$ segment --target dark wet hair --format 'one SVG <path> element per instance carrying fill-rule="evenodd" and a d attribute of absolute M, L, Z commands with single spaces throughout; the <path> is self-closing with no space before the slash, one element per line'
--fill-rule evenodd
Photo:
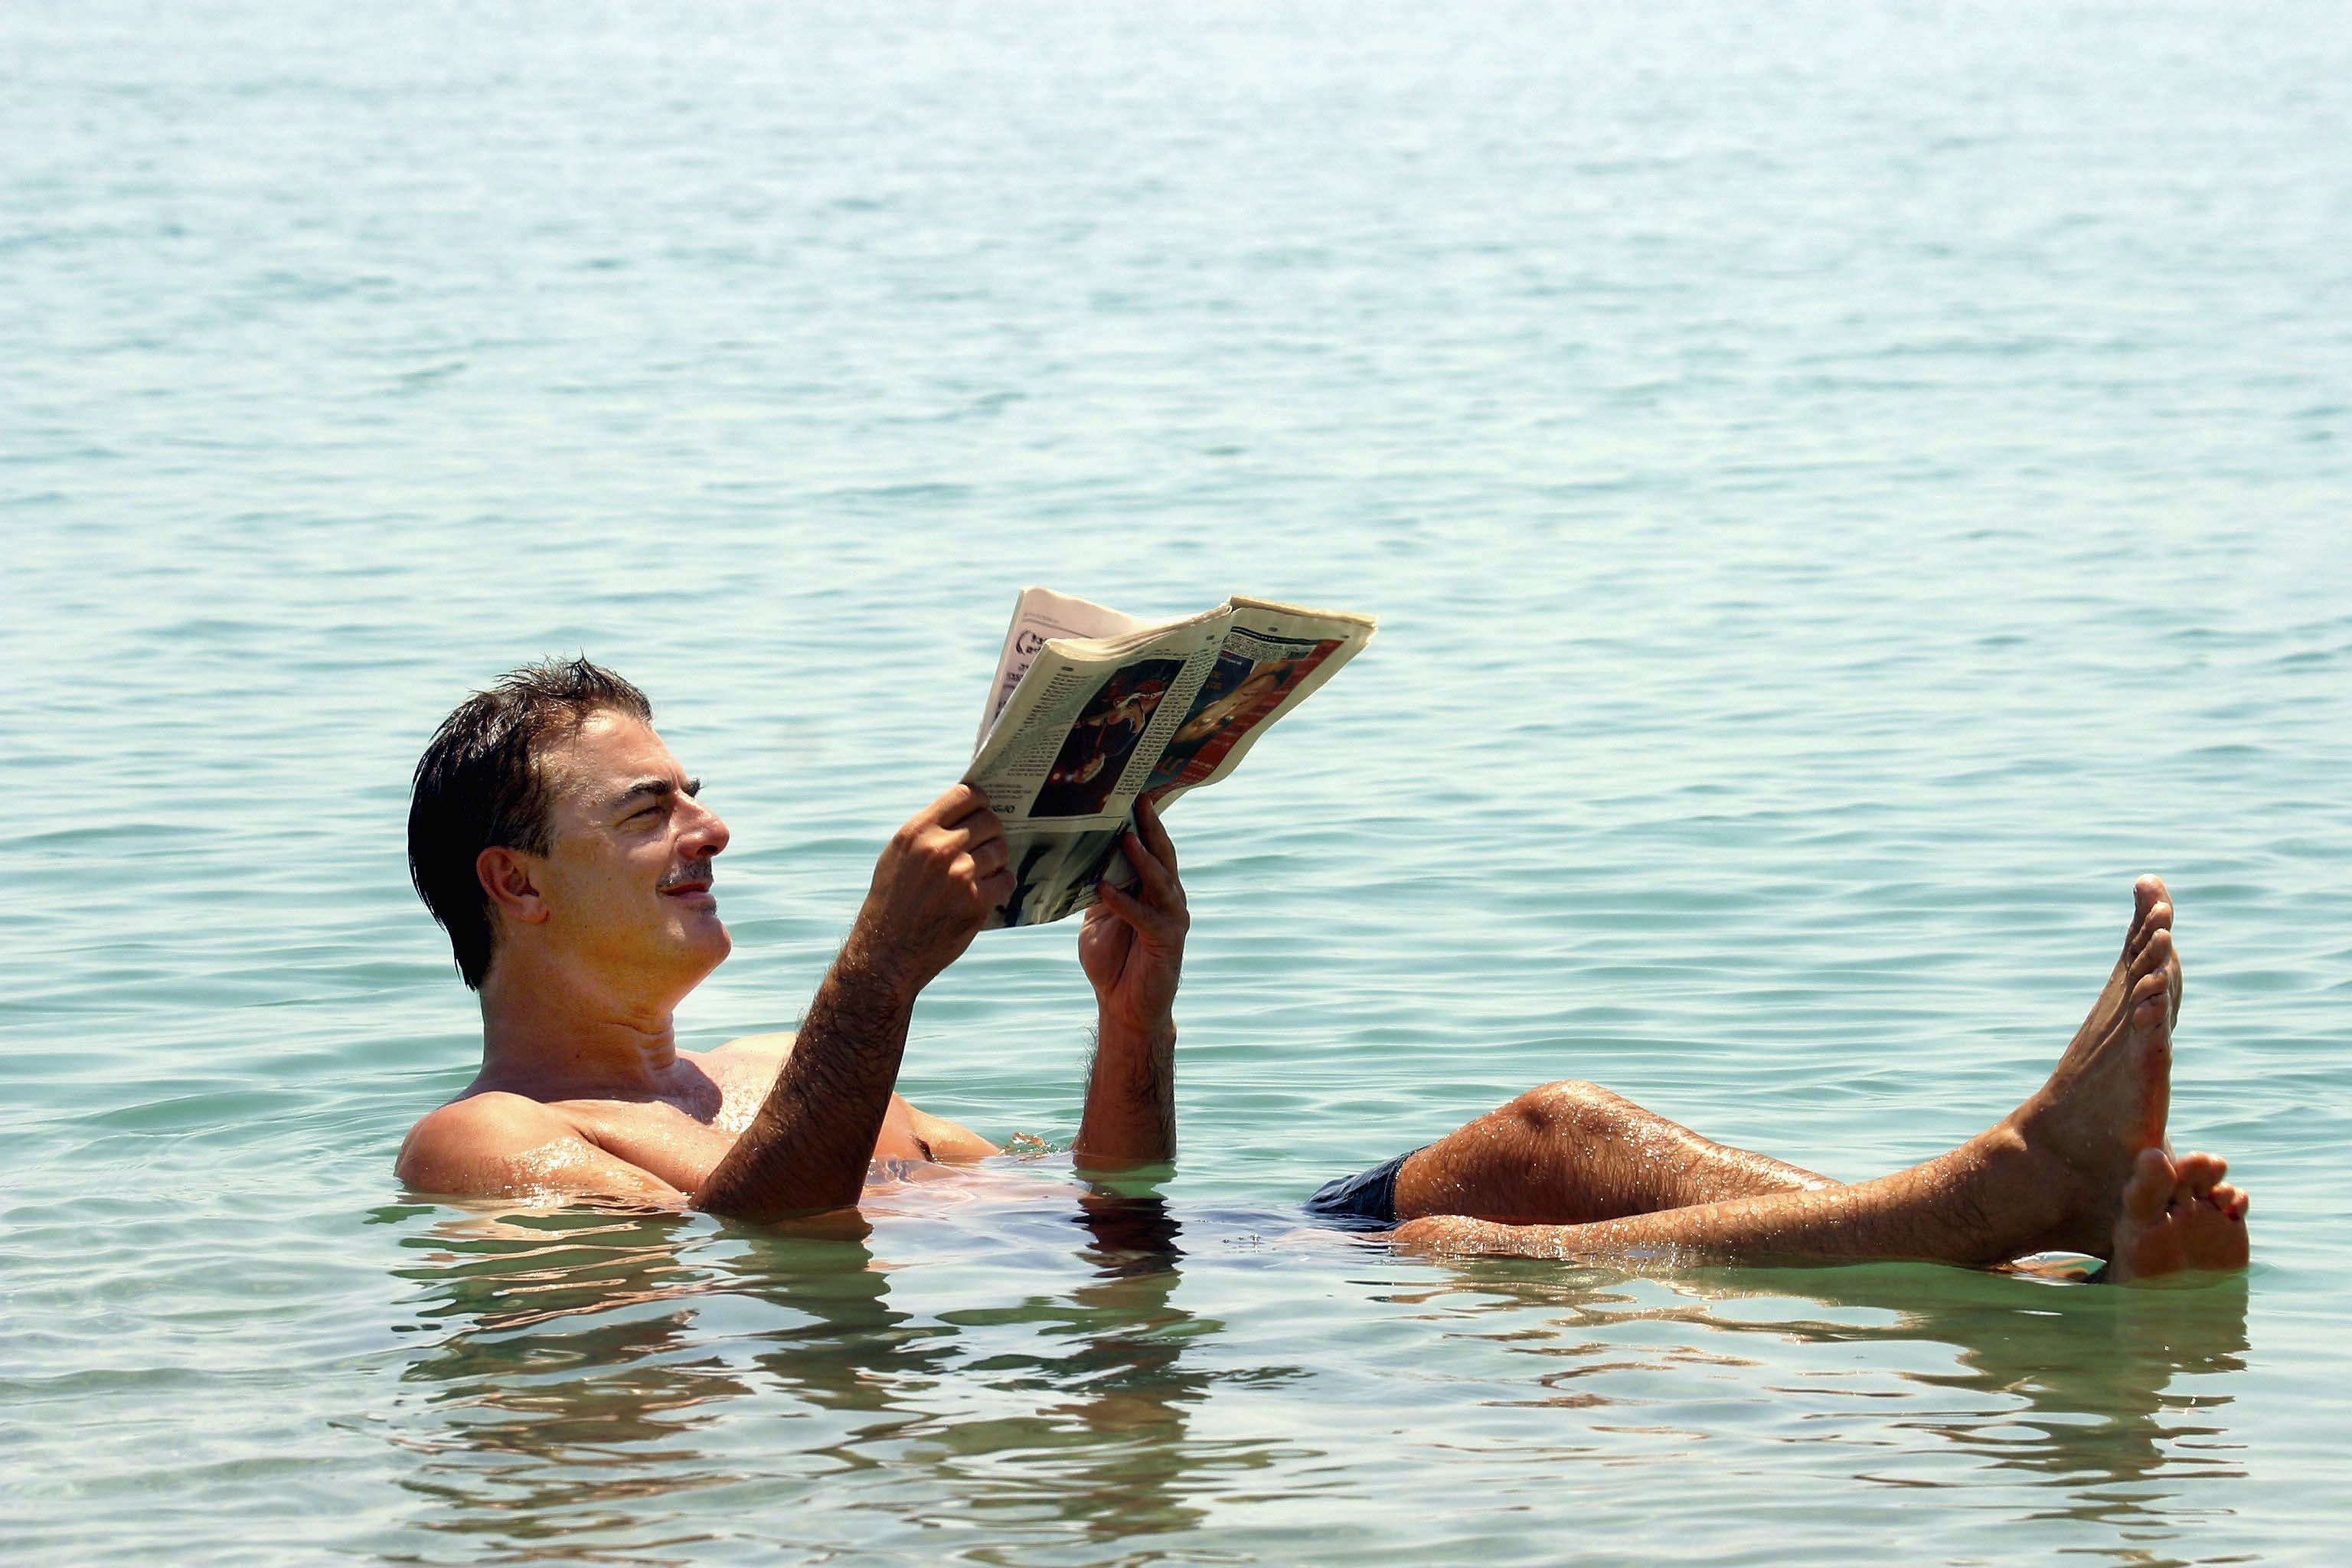
<path fill-rule="evenodd" d="M 495 929 L 488 898 L 477 879 L 476 861 L 483 849 L 496 846 L 544 856 L 552 849 L 551 795 L 538 761 L 543 748 L 572 739 L 593 714 L 609 710 L 649 722 L 653 710 L 639 688 L 583 658 L 528 664 L 468 699 L 442 722 L 415 769 L 408 823 L 408 852 L 412 880 L 430 910 L 449 935 L 457 968 L 467 986 L 479 990 L 491 963 Z"/>

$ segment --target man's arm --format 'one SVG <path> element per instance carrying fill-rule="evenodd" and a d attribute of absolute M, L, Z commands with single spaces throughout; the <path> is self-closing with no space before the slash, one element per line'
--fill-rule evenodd
<path fill-rule="evenodd" d="M 1080 938 L 1080 962 L 1098 997 L 1098 1037 L 1081 1127 L 1071 1151 L 1077 1164 L 1105 1169 L 1165 1163 L 1174 1157 L 1173 1051 L 1177 1034 L 1171 1011 L 1190 921 L 1172 844 L 1154 805 L 1139 799 L 1136 827 L 1126 834 L 1121 847 L 1139 877 L 1132 895 L 1107 882 L 1100 888 L 1101 903 L 1088 910 Z"/>
<path fill-rule="evenodd" d="M 903 1110 L 909 1129 L 929 1158 L 938 1163 L 964 1163 L 981 1160 L 1003 1152 L 1001 1147 L 951 1120 L 924 1112 L 894 1095 L 895 1109 Z"/>
<path fill-rule="evenodd" d="M 875 1142 L 875 1157 L 883 1157 L 899 1145 L 898 1138 L 910 1138 L 924 1158 L 952 1164 L 1004 1152 L 968 1127 L 908 1105 L 905 1097 L 895 1092 L 882 1116 L 882 1134 Z M 790 1029 L 772 1035 L 747 1035 L 726 1042 L 721 1051 L 756 1060 L 772 1085 L 793 1042 Z"/>
<path fill-rule="evenodd" d="M 980 790 L 959 784 L 902 827 L 883 852 L 858 920 L 809 1006 L 793 1048 L 754 1121 L 693 1196 L 696 1206 L 738 1218 L 761 1222 L 793 1213 L 852 1205 L 856 1202 L 898 1074 L 916 995 L 969 946 L 986 916 L 1012 892 L 1003 828 Z"/>
<path fill-rule="evenodd" d="M 913 1141 L 926 1158 L 938 1162 L 961 1163 L 979 1160 L 1002 1152 L 1001 1149 L 974 1131 L 949 1119 L 922 1111 L 894 1091 L 888 1101 L 875 1155 L 881 1157 L 894 1146 L 893 1131 Z M 740 1037 L 720 1047 L 724 1052 L 757 1062 L 772 1084 L 793 1045 L 794 1035 L 785 1031 Z"/>

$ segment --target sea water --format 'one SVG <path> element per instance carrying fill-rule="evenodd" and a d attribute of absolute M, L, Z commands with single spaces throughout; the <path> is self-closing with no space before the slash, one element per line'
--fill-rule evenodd
<path fill-rule="evenodd" d="M 0 1459 L 11 1562 L 782 1563 L 2311 1562 L 2345 1529 L 2348 952 L 2352 954 L 2352 35 L 2333 4 L 1783 6 L 146 5 L 18 0 L 0 13 L 0 737 L 8 814 L 0 830 Z M 1171 814 L 1196 918 L 1180 1008 L 1181 1168 L 1157 1190 L 1085 1193 L 1056 1153 L 892 1199 L 862 1242 L 407 1194 L 390 1171 L 406 1127 L 469 1079 L 478 1023 L 402 860 L 408 769 L 450 705 L 524 658 L 582 650 L 635 678 L 734 834 L 719 881 L 737 953 L 680 1015 L 689 1046 L 792 1024 L 847 924 L 883 837 L 960 773 L 1014 590 L 1032 581 L 1157 616 L 1244 592 L 1379 614 L 1381 639 L 1218 787 Z M 2237 1281 L 2134 1292 L 1909 1266 L 1668 1273 L 1400 1258 L 1302 1226 L 1303 1195 L 1550 1078 L 1596 1079 L 1718 1138 L 1859 1179 L 1949 1147 L 2031 1090 L 2084 1012 L 2148 869 L 2171 879 L 2188 978 L 2171 1126 L 2253 1191 L 2254 1267 Z M 928 1110 L 1067 1148 L 1092 1016 L 1066 925 L 984 936 L 919 1008 L 901 1087 Z"/>

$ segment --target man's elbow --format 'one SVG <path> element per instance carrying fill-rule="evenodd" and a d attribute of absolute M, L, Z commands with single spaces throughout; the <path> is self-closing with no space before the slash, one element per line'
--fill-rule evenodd
<path fill-rule="evenodd" d="M 732 1223 L 757 1226 L 793 1236 L 818 1239 L 863 1240 L 873 1229 L 857 1206 L 859 1193 L 854 1192 L 841 1201 L 826 1202 L 824 1194 L 793 1194 L 780 1198 L 756 1199 L 720 1187 L 710 1181 L 686 1200 L 689 1208 Z"/>

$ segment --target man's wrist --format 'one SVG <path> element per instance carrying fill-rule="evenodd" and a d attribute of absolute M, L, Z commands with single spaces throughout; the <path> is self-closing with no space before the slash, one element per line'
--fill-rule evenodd
<path fill-rule="evenodd" d="M 1104 1007 L 1098 1010 L 1097 1032 L 1099 1047 L 1118 1047 L 1162 1050 L 1173 1048 L 1177 1037 L 1177 1027 L 1172 1016 L 1164 1014 L 1151 1018 L 1138 1019 Z"/>
<path fill-rule="evenodd" d="M 910 1014 L 915 1000 L 931 976 L 920 974 L 890 950 L 890 945 L 862 927 L 855 928 L 833 963 L 830 979 L 866 1007 L 882 1007 Z"/>

